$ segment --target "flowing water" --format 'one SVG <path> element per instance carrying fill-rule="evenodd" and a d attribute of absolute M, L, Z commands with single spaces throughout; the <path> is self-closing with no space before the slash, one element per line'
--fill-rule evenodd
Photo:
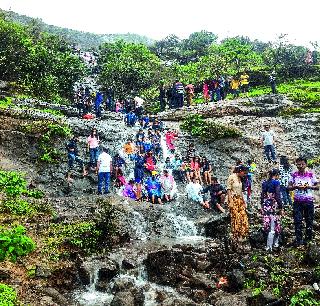
<path fill-rule="evenodd" d="M 103 267 L 103 261 L 99 257 L 88 259 L 84 264 L 90 275 L 90 285 L 74 292 L 72 296 L 77 303 L 82 306 L 94 306 L 109 305 L 114 297 L 113 290 L 114 282 L 121 280 L 133 282 L 135 287 L 143 290 L 145 306 L 151 306 L 158 305 L 156 299 L 159 292 L 164 292 L 167 296 L 183 298 L 173 288 L 159 285 L 149 282 L 145 268 L 143 263 L 149 253 L 156 251 L 164 247 L 169 248 L 177 244 L 187 244 L 200 245 L 205 242 L 205 238 L 199 235 L 199 230 L 192 220 L 182 215 L 179 209 L 179 193 L 176 189 L 177 196 L 176 200 L 171 204 L 167 204 L 159 211 L 159 215 L 156 220 L 149 220 L 149 217 L 135 210 L 130 211 L 128 218 L 130 219 L 130 234 L 133 240 L 125 245 L 116 249 L 108 255 L 108 259 L 118 263 L 120 270 L 119 274 L 109 282 L 106 292 L 101 292 L 96 289 L 98 278 L 99 269 Z M 123 259 L 132 258 L 136 261 L 136 268 L 129 270 L 125 270 L 121 269 Z M 164 160 L 170 155 L 163 135 L 161 142 Z M 131 170 L 130 176 L 134 176 Z M 154 229 L 157 229 L 155 233 Z"/>

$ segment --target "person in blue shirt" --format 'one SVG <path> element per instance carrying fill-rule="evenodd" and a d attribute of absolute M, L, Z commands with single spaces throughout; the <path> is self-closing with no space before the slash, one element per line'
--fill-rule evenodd
<path fill-rule="evenodd" d="M 162 204 L 161 197 L 161 184 L 156 175 L 156 171 L 152 171 L 152 176 L 147 178 L 146 184 L 146 188 L 148 192 L 149 197 L 151 200 L 152 204 L 154 204 L 157 202 L 158 204 Z"/>
<path fill-rule="evenodd" d="M 94 104 L 96 116 L 97 118 L 101 117 L 101 105 L 103 101 L 103 97 L 102 93 L 98 92 L 97 91 Z"/>
<path fill-rule="evenodd" d="M 125 119 L 125 123 L 126 121 L 127 126 L 132 127 L 135 125 L 137 118 L 133 111 L 132 110 L 126 115 Z"/>

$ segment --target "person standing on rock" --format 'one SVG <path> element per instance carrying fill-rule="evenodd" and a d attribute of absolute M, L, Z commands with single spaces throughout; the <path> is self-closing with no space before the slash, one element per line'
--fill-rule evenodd
<path fill-rule="evenodd" d="M 102 194 L 102 187 L 104 181 L 104 193 L 106 194 L 110 193 L 109 189 L 111 172 L 112 170 L 112 158 L 108 153 L 108 149 L 105 147 L 102 148 L 102 153 L 99 155 L 97 164 L 98 178 L 98 194 Z"/>
<path fill-rule="evenodd" d="M 246 206 L 243 195 L 242 188 L 242 179 L 247 173 L 247 169 L 244 165 L 240 165 L 235 168 L 234 173 L 230 175 L 227 181 L 227 187 L 228 205 L 230 210 L 231 222 L 231 231 L 233 240 L 236 246 L 247 238 L 249 230 L 249 224 L 247 215 L 246 210 Z"/>
<path fill-rule="evenodd" d="M 174 93 L 175 99 L 175 108 L 179 108 L 183 107 L 184 101 L 184 92 L 185 92 L 183 84 L 178 80 L 177 79 L 174 85 L 174 89 L 175 95 Z"/>
<path fill-rule="evenodd" d="M 245 72 L 243 72 L 240 76 L 240 84 L 241 92 L 246 94 L 247 98 L 248 97 L 249 87 L 249 75 Z"/>
<path fill-rule="evenodd" d="M 67 146 L 68 156 L 68 163 L 69 171 L 68 169 L 67 179 L 68 181 L 72 181 L 71 176 L 71 170 L 73 169 L 74 163 L 75 162 L 77 162 L 79 164 L 83 171 L 83 176 L 86 176 L 87 174 L 84 164 L 81 158 L 79 157 L 77 144 L 79 140 L 79 139 L 75 134 L 72 139 L 68 142 Z"/>
<path fill-rule="evenodd" d="M 96 170 L 97 162 L 99 154 L 99 137 L 97 133 L 97 129 L 95 128 L 93 128 L 90 135 L 87 139 L 87 143 L 88 147 L 87 150 L 89 151 L 90 157 L 90 164 L 91 170 Z"/>
<path fill-rule="evenodd" d="M 303 244 L 312 240 L 313 236 L 314 207 L 314 190 L 319 190 L 318 183 L 314 173 L 310 170 L 307 170 L 307 159 L 300 157 L 296 160 L 296 164 L 298 171 L 292 173 L 289 181 L 289 185 L 288 189 L 294 191 L 293 215 L 294 219 L 296 242 L 295 240 L 296 246 L 304 245 Z M 303 240 L 303 218 L 305 219 L 306 227 L 305 236 L 305 240 Z"/>
<path fill-rule="evenodd" d="M 270 125 L 269 124 L 265 124 L 267 125 L 264 125 L 264 132 L 262 132 L 262 141 L 261 139 L 264 148 L 264 152 L 265 156 L 269 162 L 274 161 L 272 162 L 276 163 L 275 143 L 274 139 L 275 137 L 275 133 L 270 129 Z"/>
<path fill-rule="evenodd" d="M 267 240 L 266 251 L 272 251 L 273 248 L 278 248 L 279 244 L 279 239 L 281 231 L 281 217 L 283 214 L 281 197 L 279 177 L 280 173 L 278 169 L 274 169 L 269 172 L 269 178 L 262 183 L 261 202 L 262 211 L 263 217 L 263 228 L 267 235 Z"/>

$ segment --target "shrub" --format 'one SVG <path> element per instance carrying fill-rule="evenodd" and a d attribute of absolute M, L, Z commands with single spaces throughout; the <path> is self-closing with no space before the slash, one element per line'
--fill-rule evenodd
<path fill-rule="evenodd" d="M 70 248 L 80 250 L 86 254 L 96 250 L 100 245 L 100 240 L 106 237 L 102 237 L 102 232 L 97 226 L 95 222 L 76 222 L 78 223 L 64 224 L 51 224 L 49 228 L 47 233 L 46 246 L 44 250 L 48 255 L 51 260 L 58 260 L 61 256 L 69 254 Z"/>
<path fill-rule="evenodd" d="M 0 212 L 7 213 L 9 213 L 17 215 L 31 215 L 34 210 L 31 206 L 29 202 L 25 200 L 17 198 L 13 198 L 15 199 L 7 199 L 2 201 L 0 207 Z"/>
<path fill-rule="evenodd" d="M 8 197 L 15 197 L 21 195 L 22 193 L 27 191 L 27 189 L 26 185 L 27 185 L 26 181 L 21 173 L 16 172 L 12 171 L 0 171 L 0 190 L 3 190 Z"/>
<path fill-rule="evenodd" d="M 290 306 L 315 306 L 320 305 L 320 301 L 315 298 L 313 292 L 309 290 L 301 290 L 291 297 L 290 302 Z"/>
<path fill-rule="evenodd" d="M 23 226 L 19 225 L 10 229 L 0 228 L 0 262 L 7 258 L 15 262 L 19 256 L 24 256 L 28 254 L 34 250 L 36 246 L 32 239 L 25 235 L 26 230 Z"/>
<path fill-rule="evenodd" d="M 218 123 L 204 120 L 202 116 L 197 114 L 189 115 L 184 121 L 181 126 L 181 130 L 182 129 L 190 133 L 192 136 L 199 137 L 202 142 L 206 142 L 230 137 L 233 138 L 240 137 L 242 134 L 238 129 L 231 127 Z"/>
<path fill-rule="evenodd" d="M 14 289 L 11 287 L 5 284 L 0 284 L 0 306 L 13 306 L 16 304 L 17 296 L 17 295 Z"/>

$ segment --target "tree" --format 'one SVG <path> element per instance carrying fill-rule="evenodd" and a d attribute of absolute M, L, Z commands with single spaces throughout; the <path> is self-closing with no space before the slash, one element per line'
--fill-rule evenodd
<path fill-rule="evenodd" d="M 158 57 L 152 53 L 145 45 L 139 44 L 127 43 L 123 41 L 118 41 L 114 43 L 105 43 L 100 47 L 99 54 L 98 64 L 100 68 L 99 83 L 105 88 L 112 87 L 118 95 L 124 96 L 130 94 L 134 95 L 139 94 L 140 91 L 157 83 L 160 78 L 160 61 Z"/>
<path fill-rule="evenodd" d="M 74 82 L 82 78 L 85 72 L 85 65 L 77 56 L 73 55 L 70 46 L 63 40 L 57 36 L 38 31 L 33 31 L 28 27 L 22 26 L 0 18 L 0 39 L 2 43 L 0 45 L 0 79 L 13 82 L 21 86 L 30 94 L 37 97 L 52 100 L 61 100 L 61 98 L 71 98 L 73 91 L 73 87 Z"/>
<path fill-rule="evenodd" d="M 173 61 L 173 62 L 178 60 L 180 56 L 181 40 L 175 35 L 172 34 L 161 40 L 155 42 L 153 46 L 150 47 L 150 50 L 160 58 L 161 60 L 166 61 Z"/>
<path fill-rule="evenodd" d="M 194 62 L 198 60 L 201 56 L 207 55 L 208 51 L 208 47 L 209 48 L 211 44 L 216 42 L 218 37 L 214 33 L 202 30 L 203 31 L 191 33 L 188 39 L 184 39 L 181 43 L 181 48 L 180 63 L 185 64 L 191 61 Z"/>
<path fill-rule="evenodd" d="M 227 74 L 236 74 L 244 70 L 249 70 L 252 68 L 263 64 L 261 55 L 254 51 L 253 47 L 249 42 L 243 41 L 238 38 L 227 38 L 219 45 L 213 45 L 210 47 L 209 54 L 218 58 L 224 58 L 225 66 Z"/>

